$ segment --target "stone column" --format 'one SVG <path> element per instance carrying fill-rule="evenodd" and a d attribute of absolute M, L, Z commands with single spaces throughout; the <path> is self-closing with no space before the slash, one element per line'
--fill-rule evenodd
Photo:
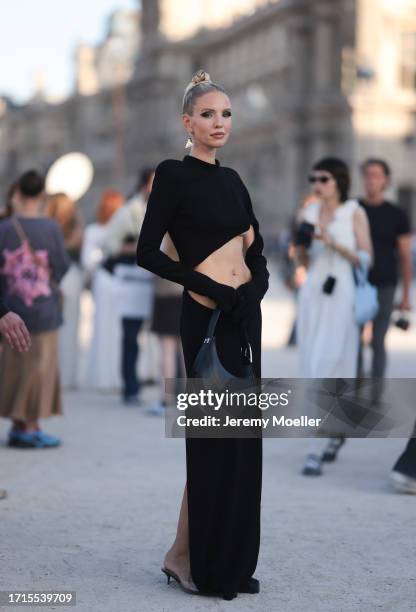
<path fill-rule="evenodd" d="M 160 22 L 160 11 L 159 0 L 141 0 L 141 20 L 142 42 L 141 53 L 146 52 L 159 38 L 160 34 L 159 30 Z"/>
<path fill-rule="evenodd" d="M 334 6 L 325 2 L 313 4 L 313 55 L 312 82 L 313 88 L 316 93 L 325 93 L 332 89 L 335 85 L 335 63 L 341 61 L 341 58 L 337 56 L 340 50 L 339 45 L 335 33 L 335 24 L 336 16 L 334 13 Z"/>

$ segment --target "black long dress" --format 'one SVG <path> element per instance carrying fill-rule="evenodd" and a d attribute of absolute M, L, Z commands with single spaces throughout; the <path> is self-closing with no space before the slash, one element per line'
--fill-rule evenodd
<path fill-rule="evenodd" d="M 238 592 L 253 574 L 257 563 L 260 541 L 260 513 L 262 470 L 262 438 L 196 438 L 188 437 L 186 441 L 188 509 L 191 575 L 199 590 L 223 593 Z M 203 342 L 212 310 L 198 303 L 184 289 L 180 328 L 186 368 L 188 377 L 197 352 Z M 227 370 L 237 376 L 242 374 L 235 365 L 241 361 L 239 329 L 229 315 L 222 313 L 215 332 L 218 353 L 222 363 Z M 253 364 L 256 376 L 260 377 L 261 310 L 259 306 L 256 316 L 252 318 L 247 331 L 253 351 Z"/>
<path fill-rule="evenodd" d="M 261 378 L 261 314 L 260 303 L 268 287 L 267 261 L 263 254 L 263 242 L 247 189 L 235 170 L 221 166 L 218 160 L 213 164 L 188 155 L 182 160 L 165 160 L 158 165 L 138 242 L 137 263 L 163 277 L 184 285 L 180 327 L 186 370 L 189 377 L 193 362 L 205 336 L 212 310 L 193 299 L 187 289 L 212 298 L 223 311 L 216 327 L 217 351 L 226 370 L 238 376 L 241 359 L 239 329 L 231 315 L 243 296 L 251 305 L 251 316 L 246 327 L 253 354 L 253 365 L 256 376 Z M 224 593 L 237 592 L 254 573 L 259 555 L 262 472 L 262 442 L 260 438 L 186 438 L 186 447 L 190 562 L 192 579 L 202 592 Z M 210 254 L 235 236 L 249 229 L 251 224 L 256 237 L 245 254 L 245 261 L 252 274 L 252 280 L 242 286 L 242 293 L 192 269 Z M 163 236 L 168 231 L 176 248 L 181 262 L 174 262 L 159 249 Z"/>

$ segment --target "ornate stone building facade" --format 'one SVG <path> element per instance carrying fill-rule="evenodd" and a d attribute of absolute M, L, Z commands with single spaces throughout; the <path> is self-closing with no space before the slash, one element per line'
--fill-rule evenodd
<path fill-rule="evenodd" d="M 75 53 L 75 84 L 76 92 L 81 95 L 92 95 L 103 89 L 125 83 L 133 77 L 135 62 L 141 44 L 140 11 L 117 10 L 113 12 L 108 19 L 106 36 L 99 45 L 93 46 L 82 44 L 77 46 Z"/>
<path fill-rule="evenodd" d="M 96 170 L 96 180 L 83 205 L 91 211 L 101 190 L 111 184 L 124 190 L 131 187 L 138 167 L 169 157 L 182 158 L 186 136 L 180 120 L 183 90 L 196 69 L 203 68 L 229 92 L 233 108 L 233 133 L 224 150 L 217 152 L 222 164 L 235 166 L 246 181 L 267 233 L 272 237 L 287 224 L 308 187 L 305 179 L 312 162 L 322 155 L 333 154 L 345 158 L 353 168 L 354 192 L 358 189 L 358 163 L 368 155 L 382 156 L 392 163 L 395 178 L 393 193 L 416 219 L 416 178 L 412 166 L 416 148 L 416 0 L 302 0 L 211 2 L 211 12 L 203 12 L 206 2 L 175 0 L 142 0 L 142 46 L 137 57 L 135 75 L 126 85 L 105 89 L 91 96 L 75 95 L 59 106 L 34 105 L 19 109 L 5 108 L 0 119 L 0 173 L 4 186 L 20 170 L 34 164 L 44 166 L 58 155 L 71 150 L 82 150 L 92 157 Z M 197 4 L 199 8 L 198 19 L 192 11 Z M 227 13 L 220 13 L 224 6 L 230 7 Z"/>

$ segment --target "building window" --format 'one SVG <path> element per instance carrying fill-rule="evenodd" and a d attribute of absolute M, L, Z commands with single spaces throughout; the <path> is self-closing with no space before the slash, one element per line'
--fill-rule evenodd
<path fill-rule="evenodd" d="M 416 90 L 416 32 L 404 32 L 401 37 L 401 54 L 400 69 L 401 71 L 400 76 L 401 86 L 406 89 Z"/>

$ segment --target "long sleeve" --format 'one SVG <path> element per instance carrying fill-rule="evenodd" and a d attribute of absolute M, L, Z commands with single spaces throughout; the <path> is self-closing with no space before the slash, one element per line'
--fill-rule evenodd
<path fill-rule="evenodd" d="M 59 283 L 68 270 L 71 264 L 71 262 L 64 245 L 64 241 L 61 229 L 56 225 L 54 236 L 54 247 L 51 253 L 51 266 L 53 279 L 58 283 Z"/>
<path fill-rule="evenodd" d="M 126 238 L 128 236 L 132 233 L 132 228 L 134 224 L 129 209 L 130 201 L 124 205 L 115 213 L 106 226 L 106 231 L 102 243 L 102 248 L 106 256 L 110 257 L 114 257 L 120 254 L 121 251 Z M 134 231 L 137 232 L 140 227 L 136 227 Z"/>
<path fill-rule="evenodd" d="M 0 295 L 0 319 L 4 316 L 9 312 L 9 310 L 4 304 Z"/>
<path fill-rule="evenodd" d="M 224 310 L 228 310 L 233 307 L 238 300 L 238 294 L 234 288 L 217 282 L 206 275 L 185 266 L 181 263 L 173 260 L 159 249 L 166 231 L 168 231 L 178 209 L 180 198 L 180 192 L 176 185 L 169 160 L 165 160 L 157 166 L 150 195 L 148 201 L 145 215 L 139 236 L 136 254 L 136 261 L 138 265 L 165 279 L 181 284 L 187 289 L 211 298 Z"/>

